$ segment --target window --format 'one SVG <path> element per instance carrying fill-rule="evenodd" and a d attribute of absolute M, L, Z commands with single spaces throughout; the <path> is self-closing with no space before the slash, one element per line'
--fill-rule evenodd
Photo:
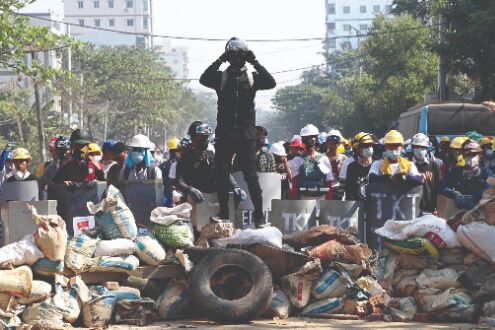
<path fill-rule="evenodd" d="M 143 9 L 144 11 L 148 11 L 148 0 L 143 0 Z"/>
<path fill-rule="evenodd" d="M 327 30 L 331 31 L 335 30 L 336 25 L 333 21 L 332 23 L 327 23 Z"/>
<path fill-rule="evenodd" d="M 109 19 L 109 26 L 113 27 L 114 25 L 115 27 L 115 19 Z"/>
<path fill-rule="evenodd" d="M 351 25 L 348 24 L 344 24 L 343 26 L 343 30 L 346 31 L 351 31 Z"/>
<path fill-rule="evenodd" d="M 99 1 L 93 1 L 94 5 L 94 8 L 99 8 Z"/>
<path fill-rule="evenodd" d="M 392 10 L 392 6 L 390 5 L 386 5 L 385 7 L 385 11 L 388 15 L 389 12 L 390 14 Z"/>
<path fill-rule="evenodd" d="M 126 3 L 126 8 L 133 8 L 133 1 L 131 0 L 127 0 Z"/>
<path fill-rule="evenodd" d="M 368 25 L 366 24 L 360 24 L 360 30 L 363 31 L 367 31 L 368 29 Z"/>
<path fill-rule="evenodd" d="M 108 1 L 108 8 L 110 8 L 110 9 L 114 8 L 114 2 L 115 1 L 112 0 Z"/>
<path fill-rule="evenodd" d="M 346 14 L 350 14 L 350 6 L 343 6 L 343 13 Z"/>
<path fill-rule="evenodd" d="M 332 38 L 333 39 L 329 39 L 328 42 L 328 48 L 336 48 L 336 39 Z"/>
<path fill-rule="evenodd" d="M 78 1 L 78 8 L 80 9 L 84 8 L 84 2 L 82 1 Z"/>
<path fill-rule="evenodd" d="M 366 13 L 367 11 L 367 7 L 365 6 L 360 6 L 360 13 Z"/>
<path fill-rule="evenodd" d="M 130 27 L 134 26 L 134 20 L 132 19 L 127 19 L 126 23 L 128 27 Z"/>
<path fill-rule="evenodd" d="M 341 48 L 345 50 L 352 49 L 352 46 L 350 41 L 343 41 L 341 44 Z"/>
<path fill-rule="evenodd" d="M 380 11 L 380 5 L 374 5 L 373 8 L 373 13 L 379 13 Z"/>
<path fill-rule="evenodd" d="M 95 19 L 94 21 L 94 25 L 97 27 L 100 27 L 100 19 Z"/>
<path fill-rule="evenodd" d="M 329 4 L 328 3 L 327 12 L 330 15 L 334 15 L 335 13 L 335 4 L 333 3 Z"/>
<path fill-rule="evenodd" d="M 79 22 L 79 26 L 84 26 L 84 19 L 80 19 L 78 20 Z"/>
<path fill-rule="evenodd" d="M 143 17 L 143 27 L 144 29 L 148 29 L 148 17 L 144 16 L 146 17 Z"/>

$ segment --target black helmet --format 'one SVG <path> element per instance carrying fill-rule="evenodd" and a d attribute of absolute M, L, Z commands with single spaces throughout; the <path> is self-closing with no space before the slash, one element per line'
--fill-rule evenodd
<path fill-rule="evenodd" d="M 73 131 L 70 137 L 70 142 L 72 143 L 79 144 L 84 145 L 82 144 L 87 144 L 91 143 L 91 140 L 89 132 L 79 129 L 77 129 Z"/>
<path fill-rule="evenodd" d="M 246 51 L 248 50 L 248 46 L 246 42 L 243 40 L 236 37 L 232 37 L 227 43 L 225 47 L 225 51 Z"/>
<path fill-rule="evenodd" d="M 196 128 L 204 123 L 200 121 L 193 121 L 195 122 L 191 123 L 188 129 L 188 134 L 191 138 L 196 132 Z"/>
<path fill-rule="evenodd" d="M 57 151 L 66 151 L 70 149 L 71 143 L 68 137 L 66 136 L 59 136 L 57 139 L 56 143 L 56 147 Z"/>
<path fill-rule="evenodd" d="M 196 135 L 211 135 L 212 131 L 211 126 L 207 124 L 204 124 L 197 126 L 195 132 Z"/>

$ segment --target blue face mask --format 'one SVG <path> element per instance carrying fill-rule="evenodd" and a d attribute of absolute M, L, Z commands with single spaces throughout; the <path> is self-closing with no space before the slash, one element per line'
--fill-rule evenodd
<path fill-rule="evenodd" d="M 394 161 L 398 159 L 398 158 L 401 154 L 401 152 L 397 150 L 386 150 L 383 154 L 383 156 L 389 158 L 389 159 Z"/>
<path fill-rule="evenodd" d="M 373 148 L 371 147 L 368 148 L 364 149 L 363 148 L 362 155 L 365 158 L 371 158 L 373 154 Z"/>
<path fill-rule="evenodd" d="M 139 151 L 134 151 L 132 152 L 131 153 L 131 157 L 135 165 L 136 164 L 140 164 L 144 159 L 144 153 Z"/>
<path fill-rule="evenodd" d="M 424 160 L 426 156 L 427 152 L 427 150 L 425 149 L 414 149 L 414 154 L 416 158 L 416 159 L 420 160 Z"/>

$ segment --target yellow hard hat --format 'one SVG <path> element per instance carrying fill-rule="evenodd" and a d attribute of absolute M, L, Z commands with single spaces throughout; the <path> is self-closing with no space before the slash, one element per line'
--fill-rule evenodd
<path fill-rule="evenodd" d="M 344 154 L 346 150 L 344 145 L 342 144 L 340 144 L 337 148 L 337 154 Z"/>
<path fill-rule="evenodd" d="M 283 140 L 281 140 L 277 142 L 278 143 L 275 143 L 283 146 L 286 142 Z"/>
<path fill-rule="evenodd" d="M 492 140 L 491 140 L 487 137 L 482 138 L 479 142 L 480 146 L 488 145 L 489 144 L 491 145 L 493 143 Z"/>
<path fill-rule="evenodd" d="M 178 138 L 175 137 L 170 139 L 167 142 L 167 146 L 168 150 L 173 150 L 178 148 L 178 145 L 180 141 Z"/>
<path fill-rule="evenodd" d="M 384 143 L 385 145 L 390 144 L 404 144 L 404 138 L 402 134 L 396 130 L 391 130 L 385 135 L 384 139 Z"/>
<path fill-rule="evenodd" d="M 12 159 L 15 160 L 32 160 L 32 157 L 27 149 L 23 148 L 17 148 L 12 151 Z"/>
<path fill-rule="evenodd" d="M 447 142 L 451 142 L 450 138 L 448 136 L 444 136 L 440 139 L 440 143 Z"/>
<path fill-rule="evenodd" d="M 90 143 L 85 147 L 81 149 L 81 154 L 83 158 L 85 158 L 91 154 L 92 155 L 102 156 L 102 151 L 100 147 L 95 143 Z"/>
<path fill-rule="evenodd" d="M 465 136 L 461 136 L 453 139 L 450 146 L 451 149 L 461 149 L 464 142 L 469 139 L 469 138 Z"/>
<path fill-rule="evenodd" d="M 359 132 L 361 133 L 356 134 L 353 140 L 353 142 L 352 147 L 355 148 L 359 146 L 361 144 L 371 144 L 375 143 L 372 134 L 363 132 Z"/>

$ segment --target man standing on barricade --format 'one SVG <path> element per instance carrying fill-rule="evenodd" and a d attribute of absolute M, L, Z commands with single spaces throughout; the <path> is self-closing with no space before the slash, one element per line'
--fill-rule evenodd
<path fill-rule="evenodd" d="M 217 190 L 220 207 L 220 218 L 229 218 L 228 201 L 228 194 L 231 189 L 230 176 L 233 154 L 237 155 L 245 179 L 247 183 L 252 201 L 255 209 L 254 214 L 254 220 L 256 227 L 263 227 L 265 223 L 262 207 L 262 193 L 256 171 L 256 143 L 255 110 L 254 98 L 257 90 L 265 90 L 274 88 L 276 84 L 275 80 L 269 73 L 257 60 L 253 52 L 249 50 L 245 42 L 237 38 L 233 38 L 227 43 L 225 51 L 220 57 L 207 68 L 200 78 L 200 84 L 213 89 L 217 92 L 218 102 L 215 154 Z M 229 62 L 230 66 L 224 71 L 218 70 L 223 62 Z M 256 72 L 248 72 L 245 62 L 252 64 Z"/>

